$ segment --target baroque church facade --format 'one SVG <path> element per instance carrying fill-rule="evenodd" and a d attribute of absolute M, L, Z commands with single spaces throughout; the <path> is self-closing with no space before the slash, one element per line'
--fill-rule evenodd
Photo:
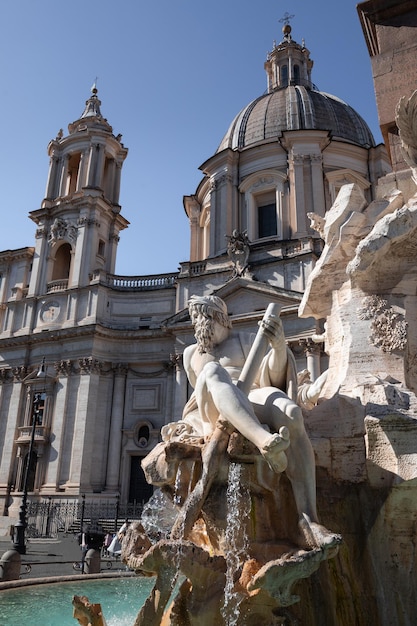
<path fill-rule="evenodd" d="M 282 41 L 275 43 L 265 62 L 268 91 L 248 104 L 234 119 L 214 154 L 201 165 L 202 179 L 194 194 L 183 198 L 190 226 L 190 259 L 181 263 L 178 271 L 163 275 L 122 277 L 114 274 L 120 232 L 129 226 L 118 203 L 122 169 L 128 151 L 103 115 L 95 87 L 80 117 L 48 144 L 50 165 L 42 207 L 28 214 L 35 226 L 35 246 L 0 252 L 0 500 L 4 516 L 17 512 L 25 482 L 32 499 L 77 500 L 83 493 L 90 498 L 119 498 L 122 503 L 147 500 L 152 492 L 140 467 L 141 460 L 160 441 L 160 427 L 179 418 L 191 392 L 182 364 L 183 348 L 194 340 L 187 304 L 190 295 L 215 294 L 225 299 L 234 327 L 254 331 L 269 302 L 279 303 L 287 342 L 295 355 L 299 371 L 307 368 L 313 380 L 328 366 L 320 337 L 324 327 L 311 318 L 298 319 L 297 311 L 307 280 L 322 249 L 319 220 L 333 204 L 343 183 L 358 183 L 368 202 L 374 199 L 377 180 L 391 170 L 384 146 L 376 144 L 366 123 L 346 102 L 319 90 L 312 81 L 312 62 L 308 48 L 292 39 L 290 25 L 284 25 Z"/>

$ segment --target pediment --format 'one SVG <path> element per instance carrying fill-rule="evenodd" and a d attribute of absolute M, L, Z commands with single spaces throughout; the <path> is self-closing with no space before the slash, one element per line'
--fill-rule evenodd
<path fill-rule="evenodd" d="M 38 370 L 38 368 L 34 369 L 31 373 L 26 376 L 22 382 L 27 385 L 28 384 L 34 384 L 47 386 L 48 385 L 56 382 L 56 376 L 53 376 L 48 373 L 48 366 L 43 367 L 42 365 Z"/>
<path fill-rule="evenodd" d="M 245 317 L 255 313 L 263 312 L 271 302 L 279 304 L 282 309 L 292 310 L 294 315 L 297 316 L 297 311 L 303 294 L 297 292 L 276 288 L 265 283 L 259 282 L 249 279 L 238 277 L 227 282 L 219 288 L 208 291 L 203 295 L 216 295 L 223 299 L 226 303 L 231 317 Z M 184 308 L 165 320 L 165 326 L 172 328 L 172 327 L 190 323 L 188 309 Z"/>
<path fill-rule="evenodd" d="M 269 303 L 274 303 L 278 304 L 283 308 L 298 308 L 302 295 L 297 292 L 280 289 L 271 286 L 267 284 L 243 278 L 237 278 L 232 280 L 213 292 L 213 295 L 217 295 L 225 301 L 231 316 L 240 316 L 255 312 L 260 312 L 266 309 Z"/>

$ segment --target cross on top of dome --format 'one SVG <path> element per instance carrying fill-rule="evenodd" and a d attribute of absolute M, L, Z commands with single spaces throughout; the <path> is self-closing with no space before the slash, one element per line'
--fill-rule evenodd
<path fill-rule="evenodd" d="M 295 15 L 291 15 L 287 12 L 286 11 L 282 18 L 278 20 L 279 22 L 284 24 L 282 30 L 284 37 L 287 41 L 291 39 L 291 31 L 292 29 L 289 21 L 295 17 Z"/>

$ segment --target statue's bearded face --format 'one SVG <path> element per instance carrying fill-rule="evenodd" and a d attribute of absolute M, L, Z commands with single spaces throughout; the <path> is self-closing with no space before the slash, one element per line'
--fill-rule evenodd
<path fill-rule="evenodd" d="M 194 326 L 194 332 L 197 343 L 199 353 L 206 353 L 211 351 L 213 347 L 213 338 L 215 331 L 215 320 L 200 313 L 192 316 L 192 322 Z"/>

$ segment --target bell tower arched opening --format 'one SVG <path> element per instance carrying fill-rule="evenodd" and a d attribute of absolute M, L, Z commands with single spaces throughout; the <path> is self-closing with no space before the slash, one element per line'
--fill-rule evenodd
<path fill-rule="evenodd" d="M 67 186 L 66 195 L 71 195 L 77 191 L 77 184 L 79 172 L 80 163 L 81 159 L 81 154 L 82 153 L 78 152 L 70 155 L 68 159 L 68 169 Z"/>
<path fill-rule="evenodd" d="M 64 243 L 56 250 L 55 258 L 53 264 L 51 279 L 52 281 L 57 280 L 68 280 L 70 275 L 71 259 L 71 245 L 68 243 Z"/>

